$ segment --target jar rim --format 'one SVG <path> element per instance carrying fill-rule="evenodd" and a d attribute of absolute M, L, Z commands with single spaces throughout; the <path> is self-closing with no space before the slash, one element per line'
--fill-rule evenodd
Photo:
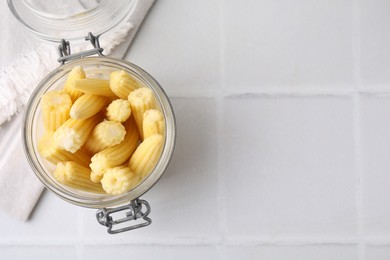
<path fill-rule="evenodd" d="M 7 0 L 8 6 L 14 16 L 21 24 L 35 35 L 42 39 L 57 43 L 64 39 L 75 42 L 84 40 L 86 32 L 91 32 L 95 35 L 98 36 L 119 26 L 133 13 L 137 4 L 138 0 L 103 0 L 92 7 L 72 14 L 64 15 L 60 15 L 39 10 L 30 4 L 25 0 Z"/>
<path fill-rule="evenodd" d="M 173 154 L 176 138 L 176 123 L 173 109 L 169 99 L 163 88 L 159 84 L 151 75 L 139 67 L 127 61 L 106 57 L 98 56 L 100 57 L 88 57 L 66 63 L 53 71 L 44 78 L 33 92 L 27 104 L 23 118 L 22 125 L 22 138 L 24 151 L 31 168 L 35 174 L 46 187 L 61 198 L 73 204 L 90 208 L 100 208 L 118 205 L 131 201 L 141 196 L 154 186 L 161 177 L 167 168 Z M 164 146 L 159 160 L 154 169 L 139 185 L 127 193 L 115 196 L 109 195 L 102 197 L 90 197 L 82 195 L 78 195 L 55 182 L 49 177 L 50 173 L 46 171 L 39 161 L 40 156 L 37 152 L 36 145 L 36 140 L 34 132 L 34 120 L 36 120 L 36 114 L 39 110 L 40 98 L 53 84 L 57 80 L 67 74 L 73 67 L 78 65 L 85 66 L 96 64 L 110 66 L 123 69 L 137 74 L 149 88 L 151 88 L 159 102 L 166 121 L 165 140 Z"/>

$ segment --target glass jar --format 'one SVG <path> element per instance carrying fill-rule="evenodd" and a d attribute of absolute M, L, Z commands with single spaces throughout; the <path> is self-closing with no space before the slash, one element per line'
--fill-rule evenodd
<path fill-rule="evenodd" d="M 168 97 L 157 81 L 153 78 L 145 71 L 135 65 L 125 61 L 107 57 L 86 57 L 69 62 L 58 68 L 45 77 L 33 92 L 27 104 L 23 120 L 22 133 L 25 152 L 30 165 L 35 174 L 47 188 L 63 199 L 73 204 L 85 207 L 98 209 L 120 205 L 131 201 L 136 202 L 138 198 L 150 189 L 159 179 L 166 169 L 174 151 L 176 128 L 174 113 Z M 79 65 L 83 67 L 87 75 L 93 75 L 97 77 L 104 75 L 109 75 L 109 72 L 116 70 L 124 70 L 153 91 L 158 101 L 164 116 L 166 124 L 165 141 L 160 158 L 153 171 L 135 188 L 124 194 L 116 196 L 105 194 L 97 194 L 78 190 L 67 187 L 57 182 L 53 177 L 54 166 L 45 160 L 38 152 L 37 147 L 37 143 L 39 139 L 43 134 L 43 121 L 40 106 L 41 96 L 49 90 L 59 89 L 63 87 L 67 76 L 73 67 Z M 101 224 L 108 220 L 109 216 L 104 216 L 108 209 L 104 209 L 98 212 L 98 219 Z M 134 214 L 137 210 L 130 204 L 128 209 Z M 115 232 L 110 225 L 109 232 Z M 144 203 L 144 206 L 148 208 L 150 206 Z M 108 225 L 111 223 L 106 223 L 103 225 Z M 126 205 L 123 209 L 127 209 Z M 122 229 L 119 231 L 126 231 Z"/>
<path fill-rule="evenodd" d="M 86 0 L 51 0 L 50 4 L 45 0 L 7 0 L 9 8 L 16 18 L 31 32 L 43 39 L 52 42 L 59 42 L 62 38 L 72 42 L 77 41 L 83 41 L 87 32 L 91 32 L 95 35 L 100 35 L 111 30 L 119 25 L 132 15 L 139 0 L 98 0 L 94 1 Z"/>
<path fill-rule="evenodd" d="M 55 33 L 63 24 L 61 19 L 79 19 L 77 15 L 64 16 L 50 15 L 45 12 L 36 10 L 33 0 L 8 0 L 11 11 L 28 28 L 43 39 L 55 42 L 61 42 L 59 49 L 61 57 L 57 60 L 63 64 L 46 76 L 34 90 L 26 106 L 22 128 L 22 136 L 25 153 L 32 170 L 44 185 L 51 191 L 62 199 L 79 206 L 98 209 L 96 216 L 99 223 L 107 227 L 110 234 L 117 233 L 149 225 L 152 221 L 148 216 L 150 209 L 149 203 L 138 198 L 153 187 L 155 183 L 159 180 L 166 169 L 173 154 L 175 143 L 176 127 L 174 113 L 168 97 L 162 88 L 154 78 L 145 71 L 132 63 L 123 60 L 102 56 L 103 49 L 99 46 L 99 38 L 89 33 L 87 38 L 85 31 L 81 37 L 80 33 L 86 28 L 90 27 L 84 23 L 94 18 L 97 13 L 102 12 L 105 17 L 110 17 L 115 10 L 119 12 L 115 21 L 111 21 L 99 30 L 97 36 L 114 27 L 132 12 L 133 4 L 138 0 L 120 0 L 116 1 L 108 0 L 99 1 L 97 6 L 87 10 L 81 15 L 83 22 L 75 22 L 74 27 L 80 29 L 60 35 Z M 38 142 L 44 131 L 42 113 L 40 108 L 41 98 L 47 91 L 63 88 L 68 74 L 74 66 L 82 66 L 88 77 L 95 77 L 108 79 L 110 72 L 117 70 L 124 70 L 144 85 L 153 91 L 165 118 L 165 135 L 163 148 L 160 158 L 152 172 L 134 188 L 125 194 L 118 195 L 100 194 L 82 191 L 65 186 L 56 181 L 52 175 L 55 167 L 42 157 L 38 152 Z M 85 39 L 90 41 L 94 48 L 80 53 L 71 54 L 68 39 L 59 39 L 67 36 L 71 39 L 76 40 Z M 53 32 L 46 28 L 45 34 L 37 29 L 36 23 L 41 22 L 47 23 L 48 19 L 52 21 L 54 16 L 59 22 L 52 26 Z M 115 220 L 111 214 L 116 212 L 127 210 L 125 217 Z M 126 223 L 125 227 L 115 229 L 114 225 Z M 87 57 L 95 54 L 100 55 L 96 57 Z M 132 220 L 142 219 L 141 223 Z M 121 4 L 123 13 L 119 11 Z M 111 5 L 111 11 L 107 7 Z"/>

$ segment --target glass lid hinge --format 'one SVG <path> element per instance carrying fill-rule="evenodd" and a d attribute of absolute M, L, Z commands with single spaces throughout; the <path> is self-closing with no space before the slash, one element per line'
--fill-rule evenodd
<path fill-rule="evenodd" d="M 104 56 L 103 53 L 104 48 L 100 47 L 99 36 L 94 36 L 90 31 L 88 34 L 85 38 L 86 41 L 90 41 L 90 42 L 94 48 L 94 49 L 87 50 L 72 54 L 71 53 L 70 43 L 64 39 L 62 39 L 60 44 L 58 47 L 59 55 L 60 57 L 56 60 L 59 62 L 63 65 L 66 62 L 72 60 L 78 59 L 84 57 L 93 55 L 97 54 L 100 56 Z"/>

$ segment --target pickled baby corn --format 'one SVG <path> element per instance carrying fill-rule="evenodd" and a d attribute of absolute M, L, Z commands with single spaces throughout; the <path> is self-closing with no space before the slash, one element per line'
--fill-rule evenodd
<path fill-rule="evenodd" d="M 83 147 L 91 154 L 94 154 L 110 146 L 117 145 L 123 141 L 126 133 L 125 127 L 121 123 L 113 121 L 104 121 L 95 126 L 91 134 L 88 138 Z"/>
<path fill-rule="evenodd" d="M 143 139 L 143 116 L 146 110 L 156 108 L 156 100 L 154 96 L 153 92 L 150 88 L 142 87 L 144 88 L 139 88 L 133 91 L 129 94 L 128 99 L 130 103 L 132 112 L 138 129 L 142 139 Z"/>
<path fill-rule="evenodd" d="M 74 81 L 80 79 L 85 79 L 86 77 L 86 75 L 82 67 L 80 66 L 75 66 L 70 72 L 66 81 L 64 89 L 69 95 L 73 103 L 78 97 L 80 97 L 84 93 L 79 91 L 75 89 L 74 88 Z"/>
<path fill-rule="evenodd" d="M 53 174 L 55 179 L 59 182 L 70 187 L 85 191 L 91 192 L 102 193 L 104 192 L 100 183 L 93 183 L 90 179 L 90 174 L 91 170 L 76 163 L 76 162 L 69 161 L 67 162 L 59 162 L 57 165 L 55 170 Z"/>
<path fill-rule="evenodd" d="M 90 167 L 92 169 L 91 178 L 92 182 L 98 182 L 101 180 L 107 169 L 115 167 L 120 165 L 127 161 L 138 145 L 139 141 L 139 134 L 136 128 L 135 122 L 132 117 L 125 123 L 126 134 L 124 140 L 119 144 L 105 149 L 97 153 L 91 158 L 91 162 Z"/>
<path fill-rule="evenodd" d="M 158 134 L 154 134 L 149 137 L 145 138 L 141 144 L 137 148 L 131 157 L 129 161 L 129 167 L 131 171 L 138 175 L 142 178 L 146 177 L 154 168 L 158 161 L 159 160 L 163 145 L 163 137 Z"/>
<path fill-rule="evenodd" d="M 165 129 L 165 125 L 163 113 L 156 109 L 151 109 L 146 111 L 145 111 L 143 119 L 143 134 L 144 138 L 146 138 L 154 134 L 157 134 L 164 135 Z"/>
<path fill-rule="evenodd" d="M 54 132 L 46 132 L 43 136 L 38 143 L 38 151 L 41 155 L 43 157 L 52 163 L 55 164 L 66 161 L 73 161 L 78 163 L 84 166 L 88 166 L 90 162 L 90 156 L 82 150 L 80 150 L 74 153 L 69 152 L 61 149 L 55 146 L 54 142 L 53 137 Z"/>
<path fill-rule="evenodd" d="M 84 93 L 101 96 L 104 96 L 112 98 L 117 98 L 117 97 L 112 91 L 110 88 L 108 80 L 96 78 L 87 78 L 83 79 L 75 80 L 73 84 L 74 89 L 75 89 Z"/>
<path fill-rule="evenodd" d="M 142 179 L 149 175 L 159 161 L 164 146 L 165 122 L 164 114 L 159 108 L 155 95 L 152 89 L 145 87 L 130 74 L 123 70 L 111 72 L 109 81 L 101 78 L 102 74 L 97 75 L 93 78 L 86 78 L 86 74 L 81 66 L 76 66 L 70 71 L 63 91 L 50 91 L 42 96 L 41 102 L 45 133 L 38 143 L 38 151 L 43 158 L 56 165 L 56 169 L 53 173 L 54 178 L 60 183 L 79 190 L 90 192 L 118 195 L 128 192 L 136 187 Z M 103 121 L 105 115 L 107 120 Z"/>
<path fill-rule="evenodd" d="M 70 96 L 66 92 L 53 90 L 44 94 L 41 99 L 41 103 L 44 125 L 44 129 L 47 131 L 54 131 L 61 125 L 69 118 L 69 113 L 72 103 Z"/>
<path fill-rule="evenodd" d="M 130 117 L 131 113 L 131 109 L 129 101 L 121 99 L 117 99 L 117 100 L 112 101 L 106 110 L 106 116 L 108 120 L 120 122 L 124 122 Z"/>
<path fill-rule="evenodd" d="M 67 151 L 73 153 L 80 149 L 85 142 L 87 140 L 88 136 L 101 119 L 101 115 L 97 114 L 87 119 L 76 119 L 70 118 L 55 131 L 54 136 L 54 143 L 60 148 Z"/>
<path fill-rule="evenodd" d="M 110 80 L 109 84 L 111 89 L 119 98 L 123 99 L 127 99 L 129 94 L 131 92 L 139 87 L 139 84 L 135 78 L 134 78 L 129 74 L 123 70 L 119 71 L 116 71 L 112 72 L 110 76 Z"/>
<path fill-rule="evenodd" d="M 122 194 L 129 191 L 133 188 L 136 187 L 139 182 L 139 176 L 131 172 L 130 168 L 125 166 L 120 166 L 108 169 L 101 180 L 102 186 L 105 192 L 109 194 L 116 195 Z"/>
<path fill-rule="evenodd" d="M 70 117 L 76 119 L 85 119 L 90 117 L 96 114 L 107 104 L 107 100 L 105 97 L 94 95 L 88 94 L 84 94 L 75 101 L 70 110 Z"/>

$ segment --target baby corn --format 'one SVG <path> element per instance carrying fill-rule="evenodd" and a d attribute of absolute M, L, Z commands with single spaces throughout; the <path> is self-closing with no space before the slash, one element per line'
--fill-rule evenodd
<path fill-rule="evenodd" d="M 61 125 L 69 118 L 69 113 L 72 103 L 70 96 L 66 93 L 62 91 L 54 91 L 56 90 L 45 93 L 42 97 L 41 100 L 42 111 L 43 115 L 44 127 L 46 131 L 54 131 Z"/>
<path fill-rule="evenodd" d="M 101 115 L 97 114 L 87 119 L 80 119 L 82 120 L 70 118 L 55 131 L 54 136 L 54 143 L 60 148 L 67 151 L 73 153 L 80 149 L 85 142 L 87 140 L 88 136 L 101 119 Z"/>
<path fill-rule="evenodd" d="M 127 99 L 129 94 L 131 92 L 139 87 L 139 84 L 136 79 L 126 72 L 122 70 L 120 71 L 115 71 L 111 73 L 110 78 L 110 87 L 113 92 L 120 98 L 123 99 Z"/>
<path fill-rule="evenodd" d="M 107 169 L 115 167 L 120 165 L 127 161 L 136 148 L 138 144 L 139 140 L 139 135 L 135 125 L 134 121 L 131 117 L 125 124 L 126 134 L 124 140 L 119 144 L 105 149 L 97 153 L 91 158 L 91 162 L 90 167 L 92 169 L 91 178 L 92 182 L 97 182 L 101 180 Z"/>
<path fill-rule="evenodd" d="M 163 137 L 158 134 L 154 134 L 149 137 L 145 138 L 141 144 L 137 148 L 131 157 L 129 163 L 130 170 L 142 178 L 146 177 L 154 168 L 159 160 L 163 145 Z"/>
<path fill-rule="evenodd" d="M 104 192 L 100 183 L 93 183 L 90 179 L 90 174 L 91 170 L 76 163 L 76 162 L 69 161 L 67 162 L 58 162 L 56 169 L 53 174 L 55 179 L 59 182 L 70 187 L 85 191 L 91 192 L 102 193 Z"/>
<path fill-rule="evenodd" d="M 145 111 L 143 119 L 143 134 L 144 138 L 146 138 L 154 134 L 157 134 L 164 135 L 165 129 L 165 125 L 163 113 L 156 109 L 151 109 L 146 111 Z"/>
<path fill-rule="evenodd" d="M 88 78 L 84 79 L 74 80 L 74 89 L 75 89 L 84 93 L 95 95 L 104 96 L 112 98 L 117 98 L 117 97 L 112 91 L 109 86 L 109 81 L 104 79 L 94 78 Z"/>
<path fill-rule="evenodd" d="M 82 150 L 80 150 L 74 153 L 69 152 L 61 149 L 55 146 L 53 138 L 53 132 L 46 132 L 43 136 L 38 143 L 38 151 L 41 155 L 43 157 L 52 163 L 55 164 L 66 161 L 73 161 L 78 163 L 84 166 L 88 166 L 91 160 L 89 155 Z"/>
<path fill-rule="evenodd" d="M 107 100 L 105 97 L 94 95 L 88 94 L 84 94 L 76 100 L 70 110 L 70 117 L 76 119 L 85 119 L 90 117 L 96 114 L 107 104 Z"/>
<path fill-rule="evenodd" d="M 128 99 L 130 103 L 132 112 L 138 129 L 142 139 L 143 139 L 143 116 L 146 110 L 156 108 L 156 100 L 153 93 L 151 89 L 144 87 L 143 88 L 139 88 L 133 91 L 129 94 Z"/>
<path fill-rule="evenodd" d="M 139 182 L 139 176 L 130 171 L 130 168 L 125 166 L 120 166 L 108 169 L 101 180 L 102 187 L 106 193 L 114 195 L 119 195 L 129 191 L 136 186 Z"/>
<path fill-rule="evenodd" d="M 69 95 L 71 98 L 72 102 L 73 102 L 79 97 L 84 94 L 82 93 L 84 92 L 77 91 L 79 90 L 74 89 L 74 81 L 80 79 L 85 79 L 86 77 L 86 75 L 82 67 L 80 66 L 75 66 L 70 72 L 66 81 L 64 89 Z"/>
<path fill-rule="evenodd" d="M 130 117 L 131 113 L 131 109 L 129 101 L 121 99 L 117 99 L 117 100 L 112 101 L 106 110 L 106 116 L 108 120 L 120 122 L 124 122 Z"/>
<path fill-rule="evenodd" d="M 125 127 L 121 123 L 113 121 L 104 121 L 95 126 L 91 134 L 88 138 L 83 147 L 91 154 L 94 154 L 110 146 L 117 145 L 123 141 L 126 133 Z"/>

